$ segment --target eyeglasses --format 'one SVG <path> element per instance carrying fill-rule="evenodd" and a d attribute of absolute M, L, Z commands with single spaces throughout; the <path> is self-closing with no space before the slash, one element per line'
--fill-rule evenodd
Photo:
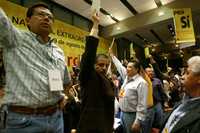
<path fill-rule="evenodd" d="M 42 18 L 46 17 L 47 15 L 48 19 L 49 19 L 53 21 L 54 19 L 52 15 L 44 12 L 38 12 L 32 15 L 34 16 L 38 16 Z"/>

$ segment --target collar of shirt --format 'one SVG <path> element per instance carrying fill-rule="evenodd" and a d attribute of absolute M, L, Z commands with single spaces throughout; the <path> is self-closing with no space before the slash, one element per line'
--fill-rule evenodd
<path fill-rule="evenodd" d="M 126 78 L 127 82 L 133 81 L 140 75 L 138 74 L 137 74 L 133 76 L 128 79 L 128 75 Z"/>
<path fill-rule="evenodd" d="M 35 37 L 38 41 L 39 42 L 42 44 L 43 44 L 47 46 L 51 46 L 53 41 L 55 40 L 49 36 L 49 41 L 46 43 L 42 43 L 41 38 L 40 40 L 39 35 L 36 34 L 30 31 L 29 31 L 31 35 Z"/>
<path fill-rule="evenodd" d="M 200 97 L 197 97 L 193 98 L 189 98 L 185 100 L 184 99 L 182 103 L 185 104 L 190 104 L 192 101 L 192 103 L 195 102 L 199 102 L 200 101 Z"/>
<path fill-rule="evenodd" d="M 188 101 L 193 101 L 200 100 L 200 97 L 194 97 L 196 98 L 192 98 Z"/>

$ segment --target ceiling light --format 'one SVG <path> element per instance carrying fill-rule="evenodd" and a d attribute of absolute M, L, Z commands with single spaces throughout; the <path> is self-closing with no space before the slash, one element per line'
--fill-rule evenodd
<path fill-rule="evenodd" d="M 117 26 L 117 30 L 120 30 L 122 28 L 118 27 Z"/>
<path fill-rule="evenodd" d="M 110 18 L 110 15 L 106 15 L 106 16 Z"/>
<path fill-rule="evenodd" d="M 164 15 L 164 12 L 162 11 L 161 10 L 158 14 L 158 16 L 160 16 Z"/>

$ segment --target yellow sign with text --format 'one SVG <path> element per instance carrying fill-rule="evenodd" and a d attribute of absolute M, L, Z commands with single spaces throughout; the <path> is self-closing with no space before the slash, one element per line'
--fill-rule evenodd
<path fill-rule="evenodd" d="M 70 25 L 58 20 L 55 20 L 53 27 L 53 33 L 50 35 L 59 46 L 61 48 L 62 48 L 65 54 L 66 60 L 67 63 L 70 68 L 70 70 L 73 65 L 77 65 L 77 64 L 80 60 L 81 56 L 84 51 L 85 43 L 85 38 L 89 33 L 80 29 Z M 14 3 L 3 0 L 1 0 L 0 5 L 0 6 L 5 12 L 10 19 L 11 21 L 17 28 L 25 30 L 28 30 L 26 24 L 25 17 L 26 11 L 27 9 Z M 108 53 L 108 48 L 110 43 L 111 42 L 103 38 L 100 38 L 98 50 L 97 52 L 100 53 Z"/>
<path fill-rule="evenodd" d="M 175 28 L 176 36 L 176 43 L 188 43 L 195 42 L 195 38 L 193 26 L 191 10 L 190 8 L 184 8 L 180 9 L 173 9 L 174 19 Z"/>

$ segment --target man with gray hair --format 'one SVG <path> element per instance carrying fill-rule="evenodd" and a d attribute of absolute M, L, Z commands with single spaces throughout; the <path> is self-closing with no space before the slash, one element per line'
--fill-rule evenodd
<path fill-rule="evenodd" d="M 187 63 L 188 67 L 187 67 L 186 71 L 182 77 L 182 82 L 185 90 L 186 96 L 187 94 L 190 98 L 182 102 L 180 105 L 175 108 L 168 118 L 168 119 L 165 123 L 164 130 L 163 128 L 162 133 L 195 133 L 199 132 L 200 124 L 200 56 L 194 56 L 189 59 Z"/>

